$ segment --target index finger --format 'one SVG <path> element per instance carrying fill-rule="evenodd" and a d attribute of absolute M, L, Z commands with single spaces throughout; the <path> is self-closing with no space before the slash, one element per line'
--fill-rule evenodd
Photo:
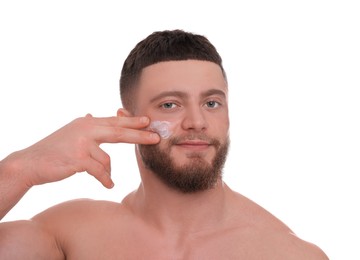
<path fill-rule="evenodd" d="M 147 130 L 141 129 L 136 129 L 128 127 L 120 126 L 98 126 L 95 131 L 95 137 L 94 135 L 95 140 L 99 143 L 121 143 L 144 144 L 157 144 L 160 140 L 160 136 L 156 133 Z"/>
<path fill-rule="evenodd" d="M 92 123 L 99 126 L 104 126 L 123 127 L 137 129 L 141 129 L 146 127 L 149 125 L 150 121 L 149 117 L 143 116 L 131 116 L 133 117 L 125 116 L 113 116 L 111 117 L 94 117 L 88 118 L 89 121 L 90 119 Z"/>

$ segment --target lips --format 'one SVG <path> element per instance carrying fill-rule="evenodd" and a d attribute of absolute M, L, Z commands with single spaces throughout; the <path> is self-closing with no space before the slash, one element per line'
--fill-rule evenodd
<path fill-rule="evenodd" d="M 206 146 L 210 145 L 210 143 L 206 141 L 200 140 L 185 140 L 187 141 L 182 141 L 177 144 L 178 145 L 183 145 L 198 146 Z"/>
<path fill-rule="evenodd" d="M 207 150 L 210 145 L 210 143 L 206 141 L 200 140 L 185 140 L 187 141 L 182 141 L 176 144 L 177 147 L 182 148 L 187 150 L 196 151 L 198 151 L 196 152 Z"/>

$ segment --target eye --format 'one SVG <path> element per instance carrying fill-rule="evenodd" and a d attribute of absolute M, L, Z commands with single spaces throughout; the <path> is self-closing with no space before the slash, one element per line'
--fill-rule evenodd
<path fill-rule="evenodd" d="M 213 100 L 209 100 L 211 101 L 206 102 L 206 106 L 210 108 L 216 108 L 221 104 L 218 102 Z"/>
<path fill-rule="evenodd" d="M 172 109 L 178 107 L 176 106 L 178 105 L 173 102 L 167 102 L 162 104 L 161 103 L 160 107 L 166 109 Z"/>

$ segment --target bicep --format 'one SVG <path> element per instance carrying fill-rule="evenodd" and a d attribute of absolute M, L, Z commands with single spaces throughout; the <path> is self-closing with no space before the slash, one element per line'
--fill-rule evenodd
<path fill-rule="evenodd" d="M 63 254 L 54 237 L 45 230 L 40 224 L 33 221 L 16 221 L 12 222 L 0 223 L 0 259 L 46 259 L 65 259 Z"/>

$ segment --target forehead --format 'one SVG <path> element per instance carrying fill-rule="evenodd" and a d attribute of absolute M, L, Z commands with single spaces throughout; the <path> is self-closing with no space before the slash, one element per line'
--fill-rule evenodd
<path fill-rule="evenodd" d="M 206 91 L 209 89 L 217 89 L 221 90 L 225 93 L 227 93 L 227 84 L 221 69 L 216 63 L 206 61 L 190 60 L 186 60 L 182 61 L 172 61 L 160 62 L 149 66 L 143 69 L 139 82 L 138 89 L 138 97 L 145 95 L 150 98 L 151 95 L 155 95 L 164 91 L 181 91 L 187 93 L 191 93 L 195 96 L 197 92 L 200 93 Z"/>

